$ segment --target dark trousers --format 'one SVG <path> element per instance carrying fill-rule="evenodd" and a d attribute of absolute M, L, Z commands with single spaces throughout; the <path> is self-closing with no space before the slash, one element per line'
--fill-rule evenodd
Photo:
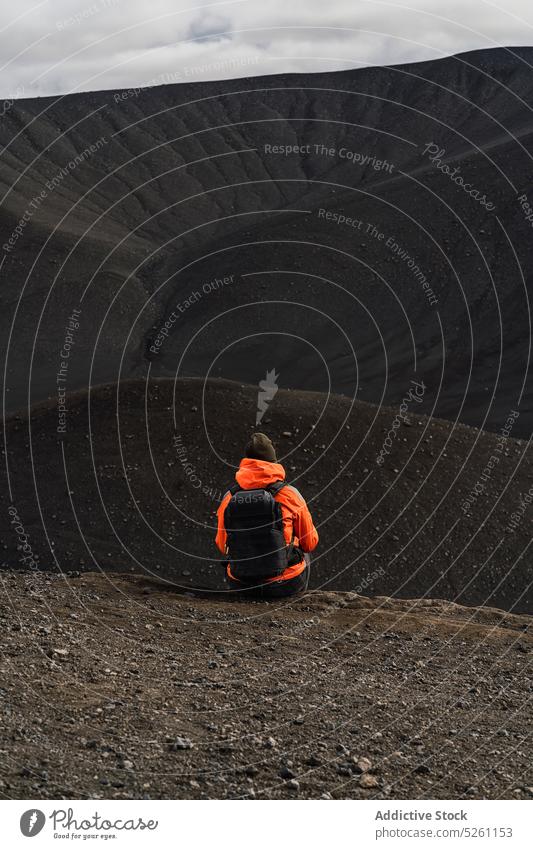
<path fill-rule="evenodd" d="M 227 578 L 228 583 L 233 592 L 239 592 L 245 598 L 253 598 L 263 600 L 278 599 L 290 597 L 307 590 L 310 576 L 310 558 L 309 554 L 305 554 L 305 569 L 297 576 L 288 580 L 273 581 L 265 584 L 248 586 L 244 583 Z"/>

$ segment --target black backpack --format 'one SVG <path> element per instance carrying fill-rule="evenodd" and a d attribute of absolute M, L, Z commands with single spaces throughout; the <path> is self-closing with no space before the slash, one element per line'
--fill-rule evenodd
<path fill-rule="evenodd" d="M 232 496 L 224 512 L 224 524 L 227 535 L 227 544 L 232 574 L 238 579 L 248 582 L 280 576 L 290 563 L 293 547 L 292 542 L 288 547 L 284 538 L 281 506 L 273 497 L 287 484 L 279 480 L 264 489 L 244 490 L 236 485 L 229 490 Z"/>

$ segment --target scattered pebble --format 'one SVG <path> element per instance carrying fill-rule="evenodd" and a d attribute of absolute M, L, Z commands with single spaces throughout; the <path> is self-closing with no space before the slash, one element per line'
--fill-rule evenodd
<path fill-rule="evenodd" d="M 295 774 L 289 767 L 285 766 L 283 766 L 280 770 L 280 777 L 285 780 L 290 780 L 295 778 Z"/>
<path fill-rule="evenodd" d="M 365 789 L 370 789 L 378 787 L 379 783 L 378 779 L 374 776 L 367 773 L 364 773 L 359 780 L 359 786 Z"/>
<path fill-rule="evenodd" d="M 187 750 L 193 748 L 193 744 L 191 740 L 187 738 L 181 737 L 177 737 L 173 742 L 169 744 L 169 751 Z"/>

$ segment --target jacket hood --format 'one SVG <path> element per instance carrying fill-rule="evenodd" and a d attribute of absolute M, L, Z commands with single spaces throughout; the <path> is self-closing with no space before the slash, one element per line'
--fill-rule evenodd
<path fill-rule="evenodd" d="M 277 481 L 285 480 L 285 470 L 282 464 L 247 458 L 243 458 L 235 477 L 238 484 L 244 489 L 254 489 L 263 488 Z"/>

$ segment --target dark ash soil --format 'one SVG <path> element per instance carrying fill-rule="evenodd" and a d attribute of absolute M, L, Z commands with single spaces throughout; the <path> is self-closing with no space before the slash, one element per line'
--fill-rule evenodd
<path fill-rule="evenodd" d="M 442 601 L 405 601 L 315 591 L 287 606 L 182 596 L 165 584 L 137 576 L 89 574 L 72 578 L 43 574 L 2 574 L 1 624 L 4 637 L 1 686 L 0 789 L 4 798 L 320 798 L 530 798 L 533 794 L 531 719 L 533 636 L 530 618 L 490 609 L 469 609 Z"/>
<path fill-rule="evenodd" d="M 261 425 L 274 440 L 288 477 L 305 495 L 321 536 L 313 561 L 312 587 L 411 598 L 444 598 L 461 604 L 494 606 L 516 613 L 533 613 L 531 554 L 533 507 L 527 509 L 515 530 L 508 532 L 509 520 L 533 481 L 532 454 L 527 442 L 508 438 L 499 453 L 497 435 L 420 415 L 414 402 L 409 409 L 409 426 L 402 424 L 383 467 L 375 462 L 399 408 L 377 407 L 338 396 L 280 390 Z M 9 485 L 0 491 L 0 540 L 4 570 L 20 567 L 19 538 L 10 523 L 9 497 L 13 503 L 43 569 L 132 571 L 170 578 L 186 587 L 222 588 L 214 541 L 217 505 L 230 484 L 255 420 L 257 387 L 216 380 L 183 379 L 127 382 L 67 396 L 67 433 L 58 437 L 58 407 L 51 401 L 6 421 L 6 463 Z M 462 505 L 479 482 L 491 456 L 500 457 L 465 515 Z M 183 452 L 175 450 L 177 437 Z"/>

